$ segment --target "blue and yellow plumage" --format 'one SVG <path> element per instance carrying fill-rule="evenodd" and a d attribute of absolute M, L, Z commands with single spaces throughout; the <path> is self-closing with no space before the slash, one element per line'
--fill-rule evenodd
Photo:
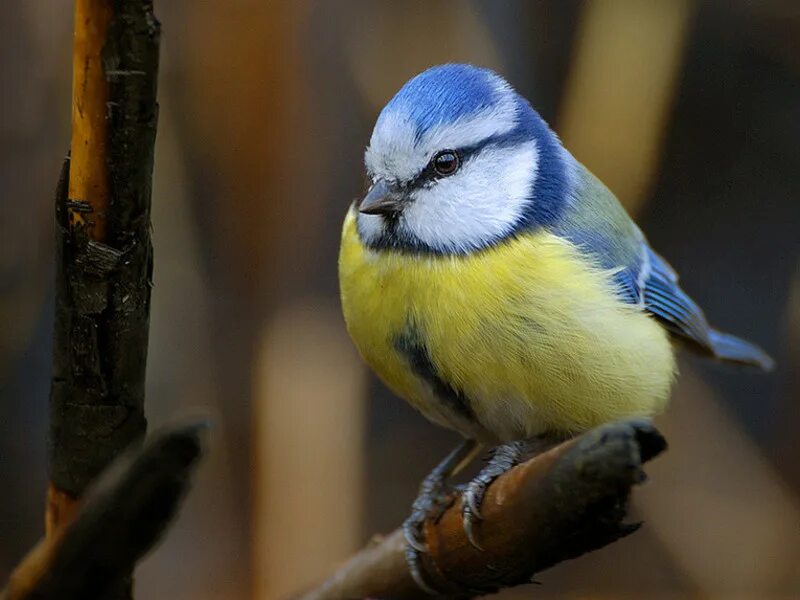
<path fill-rule="evenodd" d="M 377 256 L 360 242 L 352 210 L 345 223 L 340 266 L 344 312 L 349 331 L 367 362 L 393 390 L 437 423 L 455 428 L 465 436 L 491 441 L 522 439 L 549 431 L 576 432 L 611 420 L 633 415 L 652 415 L 662 410 L 666 400 L 676 367 L 666 331 L 636 305 L 624 303 L 615 295 L 613 273 L 582 259 L 578 247 L 546 230 L 515 238 L 491 250 L 457 257 L 421 257 L 399 253 Z M 429 373 L 420 374 L 404 341 L 410 339 L 429 357 Z M 430 382 L 435 376 L 461 398 L 449 400 Z"/>
<path fill-rule="evenodd" d="M 392 389 L 434 421 L 477 439 L 508 441 L 552 431 L 572 433 L 625 416 L 652 416 L 664 409 L 675 372 L 675 361 L 670 336 L 677 336 L 720 358 L 767 366 L 768 358 L 754 346 L 711 329 L 697 306 L 682 292 L 670 267 L 656 255 L 610 191 L 568 154 L 530 106 L 492 73 L 459 64 L 430 69 L 406 85 L 381 115 L 369 153 L 388 152 L 375 159 L 387 180 L 393 168 L 414 178 L 413 159 L 407 156 L 426 143 L 424 136 L 441 124 L 470 126 L 464 115 L 486 112 L 485 139 L 470 140 L 484 149 L 495 145 L 513 148 L 532 139 L 539 157 L 532 166 L 509 152 L 507 159 L 515 170 L 528 168 L 531 191 L 526 205 L 502 233 L 478 231 L 473 239 L 463 235 L 457 244 L 438 246 L 430 231 L 445 230 L 454 223 L 427 223 L 424 237 L 405 231 L 393 240 L 378 236 L 372 245 L 358 229 L 358 206 L 351 207 L 344 224 L 340 260 L 341 299 L 349 332 L 366 361 Z M 492 128 L 491 104 L 504 101 L 504 93 L 511 99 L 512 126 L 499 135 Z M 461 149 L 444 134 L 433 132 L 439 137 L 418 162 L 424 170 L 432 152 Z M 504 203 L 500 186 L 487 185 L 478 192 L 497 196 L 497 205 Z M 389 214 L 359 216 L 377 221 L 403 217 Z M 403 147 L 404 124 L 411 130 L 409 146 Z M 398 139 L 380 140 L 382 133 Z M 435 206 L 426 212 L 434 219 Z M 393 183 L 403 186 L 399 175 Z"/>
<path fill-rule="evenodd" d="M 468 439 L 498 443 L 547 434 L 572 434 L 617 418 L 655 415 L 665 407 L 676 371 L 674 351 L 676 339 L 717 359 L 769 368 L 772 362 L 757 346 L 710 328 L 701 310 L 680 288 L 674 271 L 649 245 L 612 193 L 568 152 L 531 106 L 494 72 L 466 65 L 446 65 L 429 69 L 408 82 L 384 108 L 376 124 L 365 159 L 372 186 L 366 197 L 352 205 L 344 222 L 339 267 L 342 304 L 349 333 L 364 358 L 389 387 L 433 421 L 458 431 Z"/>

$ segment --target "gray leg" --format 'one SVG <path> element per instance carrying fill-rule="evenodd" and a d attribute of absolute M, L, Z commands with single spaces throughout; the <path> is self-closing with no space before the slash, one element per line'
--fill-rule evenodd
<path fill-rule="evenodd" d="M 472 440 L 465 440 L 440 463 L 433 470 L 423 481 L 420 487 L 418 495 L 413 504 L 411 514 L 403 525 L 404 536 L 407 544 L 405 555 L 409 570 L 412 576 L 421 589 L 433 595 L 438 593 L 426 583 L 422 574 L 421 553 L 428 551 L 424 541 L 423 528 L 425 521 L 434 511 L 443 509 L 448 491 L 447 480 L 455 470 L 473 451 L 478 444 Z"/>
<path fill-rule="evenodd" d="M 475 525 L 482 519 L 480 508 L 489 485 L 496 479 L 527 458 L 540 454 L 563 440 L 564 436 L 548 435 L 526 440 L 516 441 L 500 445 L 494 448 L 489 459 L 476 477 L 467 484 L 462 495 L 463 502 L 462 509 L 463 522 L 466 535 L 472 545 L 478 549 L 483 549 L 477 541 L 475 534 Z"/>

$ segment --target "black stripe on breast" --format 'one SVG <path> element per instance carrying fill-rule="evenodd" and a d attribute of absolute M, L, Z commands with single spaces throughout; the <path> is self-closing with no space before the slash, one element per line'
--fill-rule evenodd
<path fill-rule="evenodd" d="M 452 411 L 459 416 L 470 421 L 475 421 L 475 416 L 468 398 L 459 390 L 455 389 L 441 378 L 436 371 L 426 347 L 415 328 L 409 326 L 404 333 L 396 338 L 394 342 L 395 349 L 406 358 L 414 373 L 429 384 L 432 388 L 436 397 Z"/>

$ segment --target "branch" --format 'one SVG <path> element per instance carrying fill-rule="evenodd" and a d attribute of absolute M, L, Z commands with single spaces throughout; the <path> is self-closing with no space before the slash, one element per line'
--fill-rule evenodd
<path fill-rule="evenodd" d="M 606 425 L 565 443 L 516 467 L 496 480 L 489 488 L 482 509 L 483 518 L 477 535 L 485 550 L 476 550 L 466 538 L 462 525 L 460 496 L 456 495 L 440 519 L 426 521 L 425 530 L 429 553 L 426 557 L 426 571 L 437 580 L 437 585 L 447 596 L 474 596 L 493 592 L 501 588 L 528 583 L 535 574 L 557 563 L 602 547 L 635 531 L 639 525 L 623 523 L 631 488 L 646 479 L 640 465 L 665 450 L 666 443 L 657 430 L 646 421 L 630 420 Z M 404 540 L 401 530 L 397 531 L 363 549 L 318 587 L 300 596 L 306 600 L 329 600 L 351 598 L 424 598 L 428 596 L 417 587 L 409 573 L 404 560 Z"/>
<path fill-rule="evenodd" d="M 191 476 L 202 453 L 207 425 L 201 422 L 176 426 L 152 436 L 143 448 L 130 450 L 108 468 L 87 493 L 73 522 L 61 530 L 56 540 L 41 542 L 19 565 L 10 579 L 8 587 L 0 596 L 4 600 L 36 600 L 74 598 L 94 599 L 103 598 L 123 579 L 129 576 L 136 562 L 161 538 L 189 488 Z"/>
<path fill-rule="evenodd" d="M 158 65 L 159 29 L 149 0 L 76 0 L 73 54 L 73 81 L 71 157 L 65 164 L 56 198 L 57 273 L 53 370 L 50 408 L 49 455 L 51 486 L 48 495 L 46 526 L 51 537 L 75 514 L 75 502 L 89 483 L 128 445 L 143 438 L 146 427 L 143 405 L 149 318 L 152 257 L 150 238 L 150 197 L 157 109 L 155 96 Z"/>

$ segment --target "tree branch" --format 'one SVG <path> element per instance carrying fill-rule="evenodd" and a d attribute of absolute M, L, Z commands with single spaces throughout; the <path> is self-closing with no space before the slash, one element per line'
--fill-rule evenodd
<path fill-rule="evenodd" d="M 150 234 L 150 197 L 157 110 L 156 85 L 158 66 L 159 28 L 149 0 L 76 0 L 73 54 L 73 80 L 71 157 L 65 164 L 56 198 L 57 274 L 53 369 L 50 405 L 49 457 L 51 484 L 47 499 L 47 534 L 52 537 L 75 514 L 75 501 L 87 486 L 129 443 L 142 440 L 146 427 L 143 405 L 152 265 Z"/>
<path fill-rule="evenodd" d="M 630 420 L 606 425 L 565 443 L 518 466 L 496 480 L 489 488 L 482 509 L 483 519 L 478 532 L 483 551 L 474 548 L 466 538 L 462 524 L 460 495 L 455 495 L 453 502 L 437 520 L 427 520 L 425 530 L 429 553 L 426 557 L 426 570 L 446 596 L 475 596 L 530 582 L 533 575 L 557 563 L 599 548 L 635 531 L 639 525 L 623 523 L 631 488 L 645 479 L 641 465 L 665 449 L 666 443 L 656 429 L 646 421 Z M 353 557 L 320 586 L 302 595 L 304 600 L 329 600 L 351 598 L 427 598 L 412 580 L 405 563 L 402 531 L 396 531 L 367 547 Z"/>
<path fill-rule="evenodd" d="M 189 487 L 191 476 L 202 454 L 207 426 L 203 421 L 176 426 L 153 435 L 141 449 L 132 448 L 113 464 L 88 491 L 72 523 L 60 530 L 57 538 L 41 542 L 17 567 L 0 599 L 5 600 L 36 600 L 73 598 L 94 599 L 105 598 L 132 570 L 136 562 L 161 538 Z"/>
<path fill-rule="evenodd" d="M 131 443 L 140 441 L 145 435 L 144 388 L 149 324 L 152 253 L 150 234 L 151 184 L 157 116 L 156 89 L 159 49 L 159 25 L 153 14 L 152 0 L 75 0 L 74 27 L 71 156 L 65 160 L 56 195 L 56 284 L 53 374 L 51 383 L 48 452 L 50 476 L 45 519 L 47 541 L 55 543 L 76 512 L 79 498 L 92 480 Z M 116 591 L 109 591 L 108 598 L 131 597 L 129 574 L 120 577 Z"/>
<path fill-rule="evenodd" d="M 75 497 L 130 442 L 142 438 L 146 429 L 143 406 L 152 263 L 150 236 L 150 200 L 157 108 L 155 97 L 158 62 L 159 26 L 152 13 L 152 3 L 145 0 L 76 0 L 75 20 L 72 158 L 56 200 L 57 240 L 56 322 L 51 400 L 50 465 L 52 484 L 59 490 Z"/>

